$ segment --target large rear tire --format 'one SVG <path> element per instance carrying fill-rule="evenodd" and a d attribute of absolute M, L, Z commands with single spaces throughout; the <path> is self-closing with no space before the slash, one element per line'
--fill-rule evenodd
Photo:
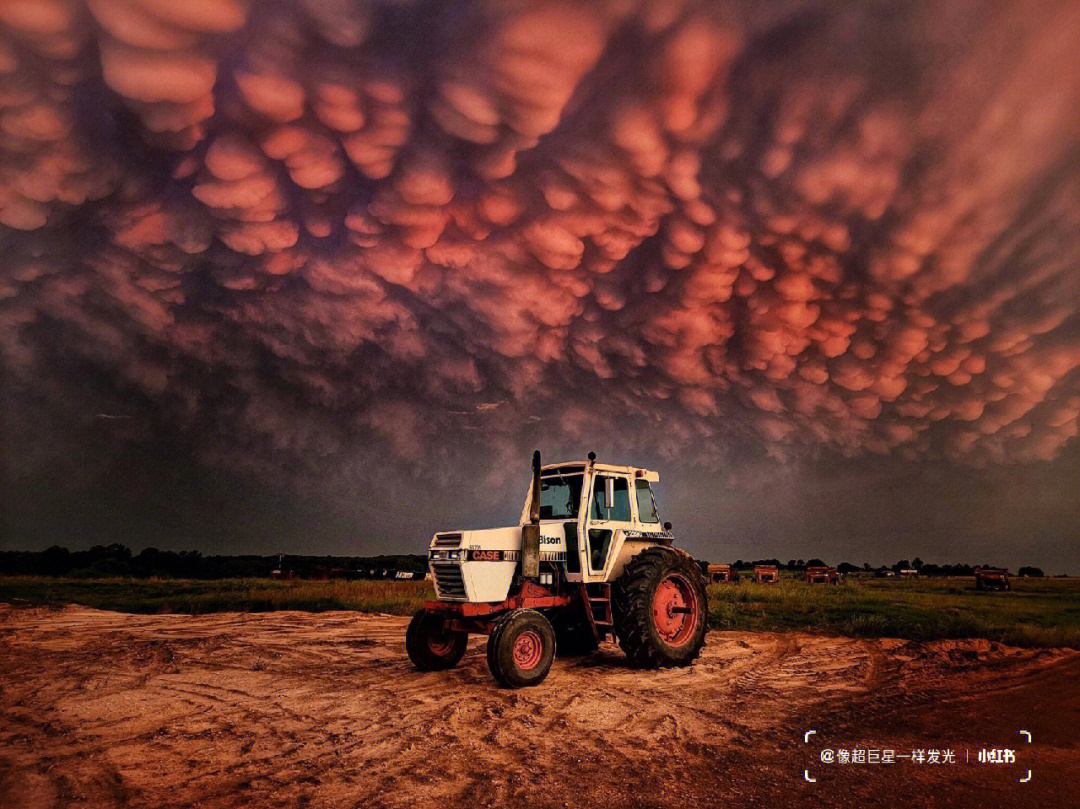
<path fill-rule="evenodd" d="M 704 644 L 707 627 L 707 599 L 705 583 L 694 561 L 687 555 L 667 547 L 651 547 L 641 552 L 630 561 L 612 588 L 612 603 L 616 636 L 631 665 L 642 668 L 685 666 L 691 664 L 699 655 Z"/>
<path fill-rule="evenodd" d="M 497 621 L 488 639 L 487 658 L 490 671 L 499 684 L 508 688 L 519 688 L 537 685 L 546 678 L 555 656 L 556 644 L 555 634 L 550 622 L 538 611 L 526 609 L 512 610 Z"/>
<path fill-rule="evenodd" d="M 446 628 L 444 618 L 437 613 L 421 609 L 413 617 L 408 627 L 406 637 L 406 650 L 411 661 L 421 671 L 434 671 L 450 669 L 457 665 L 466 651 L 468 637 L 467 633 Z"/>

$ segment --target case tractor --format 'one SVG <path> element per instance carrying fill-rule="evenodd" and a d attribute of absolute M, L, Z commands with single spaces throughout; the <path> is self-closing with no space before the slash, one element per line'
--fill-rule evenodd
<path fill-rule="evenodd" d="M 435 533 L 427 556 L 437 598 L 415 614 L 407 630 L 406 647 L 411 660 L 422 672 L 453 668 L 464 655 L 469 634 L 487 634 L 487 664 L 493 676 L 504 687 L 517 688 L 539 684 L 547 676 L 555 654 L 576 655 L 592 653 L 605 638 L 612 634 L 633 666 L 651 668 L 690 665 L 701 653 L 707 626 L 707 603 L 704 578 L 692 556 L 674 547 L 670 523 L 661 523 L 652 489 L 659 475 L 646 469 L 598 463 L 594 452 L 584 461 L 542 465 L 539 451 L 533 454 L 531 484 L 518 526 Z"/>

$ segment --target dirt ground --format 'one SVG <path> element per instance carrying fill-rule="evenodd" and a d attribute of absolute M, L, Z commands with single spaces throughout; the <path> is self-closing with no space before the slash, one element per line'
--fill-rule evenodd
<path fill-rule="evenodd" d="M 648 673 L 629 669 L 611 644 L 590 658 L 557 661 L 544 685 L 519 692 L 497 689 L 486 670 L 482 638 L 474 639 L 459 669 L 423 675 L 412 669 L 402 649 L 406 618 L 345 613 L 293 613 L 137 616 L 72 607 L 57 611 L 0 608 L 0 807 L 32 807 L 510 807 L 977 807 L 1080 807 L 1080 651 L 1015 649 L 981 641 L 915 642 L 837 638 L 798 633 L 711 632 L 701 660 L 691 668 Z M 821 764 L 822 749 L 954 749 L 956 764 Z M 975 764 L 979 748 L 1016 749 L 1016 765 Z M 1030 746 L 1017 730 L 1032 732 Z"/>

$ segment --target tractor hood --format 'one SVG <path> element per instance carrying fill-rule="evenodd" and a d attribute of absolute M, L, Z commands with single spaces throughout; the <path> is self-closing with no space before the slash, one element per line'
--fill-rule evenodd
<path fill-rule="evenodd" d="M 520 551 L 522 544 L 522 524 L 506 527 L 445 532 L 436 533 L 429 548 L 433 551 L 439 549 L 487 550 Z M 565 551 L 565 527 L 563 522 L 545 522 L 540 524 L 541 546 L 542 555 L 556 550 L 556 546 L 562 546 L 558 549 Z"/>
<path fill-rule="evenodd" d="M 461 547 L 469 549 L 489 549 L 520 550 L 522 543 L 522 525 L 508 527 L 465 531 L 461 532 L 464 537 Z M 541 553 L 553 551 L 552 545 L 565 543 L 565 529 L 562 522 L 540 523 Z"/>
<path fill-rule="evenodd" d="M 500 602 L 506 598 L 515 571 L 520 561 L 522 545 L 522 525 L 501 528 L 440 532 L 433 537 L 429 550 L 429 563 L 439 599 L 475 602 Z M 540 557 L 543 562 L 565 559 L 566 549 L 565 528 L 562 522 L 540 524 Z"/>

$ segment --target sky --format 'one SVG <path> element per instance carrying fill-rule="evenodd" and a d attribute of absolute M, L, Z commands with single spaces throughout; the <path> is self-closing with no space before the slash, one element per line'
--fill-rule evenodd
<path fill-rule="evenodd" d="M 1080 572 L 1080 72 L 1067 70 L 1080 46 L 1080 7 L 1073 3 L 617 0 L 562 2 L 299 0 L 11 0 L 0 5 L 0 546 L 26 549 L 105 542 L 219 552 L 366 554 L 421 551 L 434 530 L 514 522 L 524 497 L 532 448 L 549 460 L 599 458 L 658 470 L 660 508 L 687 549 L 712 561 L 774 557 L 881 563 L 905 558 L 1042 566 L 1050 572 Z"/>

